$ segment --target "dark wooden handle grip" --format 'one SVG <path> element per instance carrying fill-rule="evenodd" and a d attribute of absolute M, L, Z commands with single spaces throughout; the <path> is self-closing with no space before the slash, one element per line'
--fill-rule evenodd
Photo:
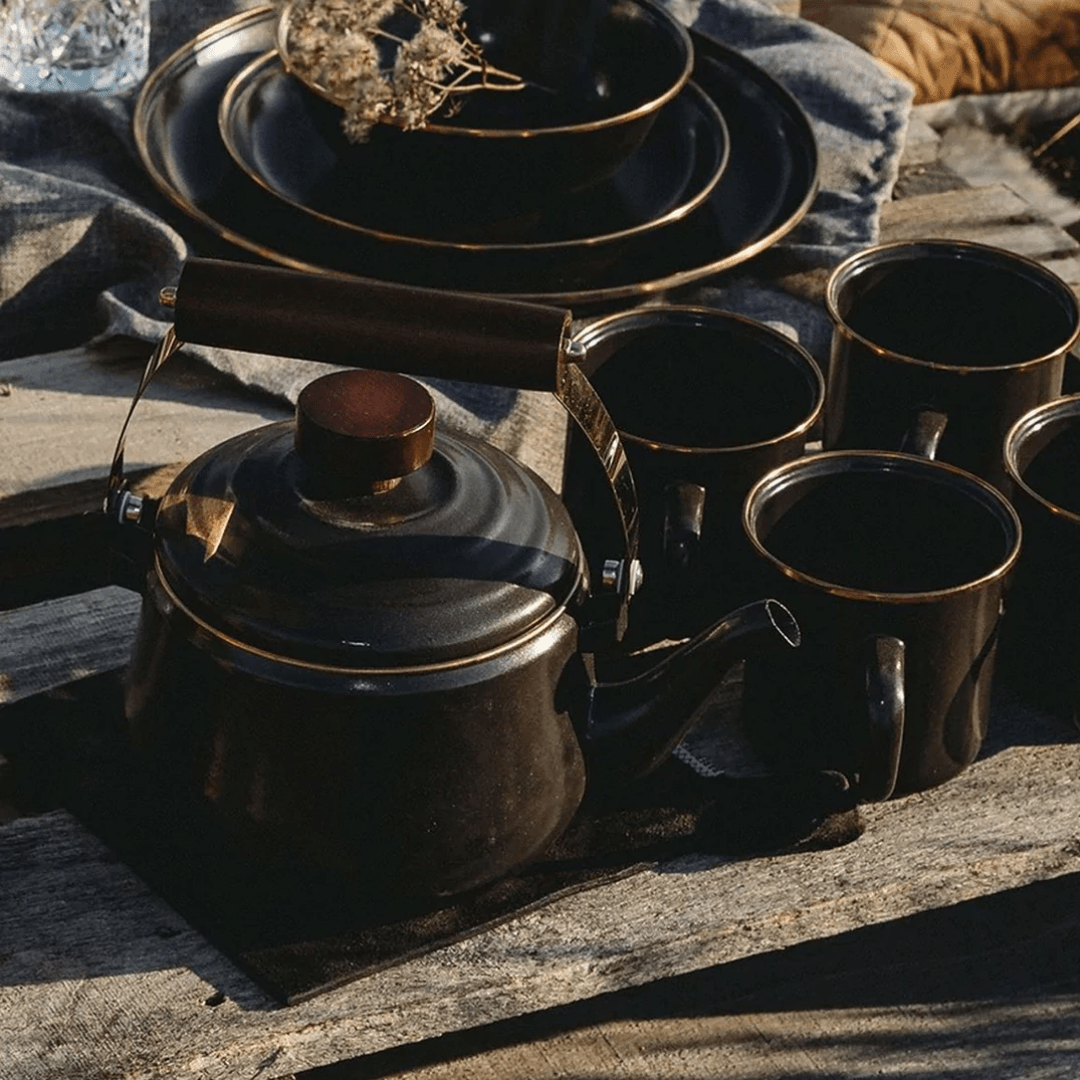
<path fill-rule="evenodd" d="M 524 389 L 555 391 L 569 336 L 570 312 L 560 308 L 472 294 L 422 288 L 365 279 L 321 275 L 236 262 L 193 258 L 186 262 L 175 293 L 175 329 L 181 341 L 244 351 Z"/>

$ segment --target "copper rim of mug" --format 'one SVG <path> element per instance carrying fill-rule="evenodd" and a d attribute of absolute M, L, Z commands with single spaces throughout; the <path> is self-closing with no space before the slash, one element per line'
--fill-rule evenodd
<path fill-rule="evenodd" d="M 1058 517 L 1080 524 L 1080 514 L 1060 506 L 1041 494 L 1026 482 L 1020 464 L 1019 453 L 1023 443 L 1054 425 L 1058 421 L 1072 421 L 1080 425 L 1080 394 L 1056 398 L 1031 409 L 1017 420 L 1006 434 L 1003 445 L 1004 467 L 1010 481 L 1025 492 L 1033 500 Z"/>
<path fill-rule="evenodd" d="M 1056 274 L 1028 257 L 989 245 L 968 241 L 930 239 L 917 241 L 901 240 L 875 246 L 853 254 L 834 268 L 825 287 L 825 307 L 835 328 L 849 339 L 855 340 L 881 357 L 932 369 L 963 373 L 1014 371 L 1040 365 L 1071 349 L 1080 339 L 1080 303 L 1070 287 Z M 847 282 L 865 270 L 884 264 L 909 262 L 918 258 L 949 259 L 966 259 L 1035 279 L 1063 301 L 1063 308 L 1068 309 L 1072 327 L 1071 333 L 1058 347 L 1043 355 L 1009 364 L 989 365 L 948 364 L 907 355 L 882 346 L 861 335 L 849 326 L 840 311 L 840 295 Z"/>
<path fill-rule="evenodd" d="M 740 453 L 773 445 L 809 432 L 821 417 L 826 397 L 826 382 L 820 367 L 809 352 L 795 340 L 765 324 L 746 316 L 696 305 L 658 305 L 619 312 L 598 318 L 574 334 L 575 344 L 584 351 L 586 359 L 583 366 L 590 378 L 607 359 L 594 366 L 588 364 L 590 351 L 621 333 L 654 328 L 733 324 L 769 343 L 778 345 L 799 361 L 812 389 L 812 405 L 807 415 L 791 428 L 763 440 L 727 446 L 699 446 L 665 442 L 637 435 L 616 425 L 622 440 L 644 447 L 679 454 L 713 454 Z"/>
<path fill-rule="evenodd" d="M 742 520 L 744 533 L 759 556 L 763 557 L 787 577 L 838 597 L 865 602 L 885 602 L 895 604 L 928 602 L 979 589 L 1008 576 L 1018 559 L 1021 545 L 1022 527 L 1019 516 L 1009 501 L 990 483 L 965 470 L 947 463 L 897 451 L 840 450 L 816 453 L 779 466 L 760 479 L 748 493 L 743 503 Z M 772 553 L 758 537 L 757 522 L 761 506 L 767 499 L 784 491 L 792 474 L 815 475 L 839 475 L 852 469 L 841 468 L 845 463 L 866 472 L 893 472 L 899 470 L 932 478 L 939 482 L 949 477 L 971 494 L 996 516 L 1007 536 L 1012 534 L 1008 552 L 993 569 L 969 581 L 943 588 L 916 592 L 888 592 L 856 588 L 816 577 L 792 566 Z"/>

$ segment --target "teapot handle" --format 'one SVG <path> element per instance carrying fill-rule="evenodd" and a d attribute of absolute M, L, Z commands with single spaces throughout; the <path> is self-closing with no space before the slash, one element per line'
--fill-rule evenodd
<path fill-rule="evenodd" d="M 618 511 L 623 549 L 621 557 L 604 563 L 605 592 L 623 608 L 637 585 L 639 516 L 637 496 L 625 451 L 614 423 L 578 362 L 585 351 L 570 337 L 571 312 L 561 308 L 507 299 L 334 275 L 322 275 L 239 262 L 194 258 L 187 260 L 176 287 L 162 290 L 162 302 L 175 310 L 170 353 L 187 343 L 425 376 L 552 392 L 591 444 L 604 470 Z M 119 495 L 123 439 L 110 487 L 110 505 Z M 164 359 L 150 362 L 138 393 Z"/>
<path fill-rule="evenodd" d="M 569 345 L 571 313 L 561 308 L 494 297 L 220 260 L 192 258 L 186 262 L 175 290 L 166 291 L 165 303 L 172 297 L 176 335 L 184 342 L 348 366 L 392 370 L 414 375 L 485 383 L 507 387 L 558 392 Z"/>

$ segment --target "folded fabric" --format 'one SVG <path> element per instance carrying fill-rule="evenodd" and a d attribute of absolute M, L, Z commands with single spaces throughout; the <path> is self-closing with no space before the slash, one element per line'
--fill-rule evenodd
<path fill-rule="evenodd" d="M 1073 0 L 896 0 L 803 0 L 802 15 L 852 40 L 913 84 L 918 104 L 948 99 L 961 94 L 981 94 L 1067 86 L 1080 79 L 1080 2 Z"/>
<path fill-rule="evenodd" d="M 891 197 L 912 105 L 912 88 L 886 72 L 861 49 L 852 49 L 845 39 L 805 19 L 789 16 L 752 0 L 673 0 L 672 7 L 686 23 L 736 48 L 790 91 L 809 119 L 819 150 L 819 190 L 812 207 L 797 227 L 760 258 L 745 267 L 691 290 L 692 299 L 786 329 L 824 364 L 828 354 L 830 327 L 821 303 L 828 271 L 846 256 L 878 241 L 881 206 Z"/>
<path fill-rule="evenodd" d="M 161 287 L 174 283 L 188 254 L 204 254 L 200 231 L 155 188 L 140 164 L 130 126 L 135 94 L 112 97 L 0 92 L 0 358 L 36 354 L 115 335 L 155 342 L 167 325 L 157 299 Z M 755 266 L 686 291 L 685 296 L 787 327 L 821 356 L 827 332 L 819 300 L 823 273 L 851 250 L 876 241 L 880 205 L 890 195 L 911 103 L 911 89 L 882 71 L 865 52 L 832 32 L 753 0 L 669 0 L 678 17 L 735 48 L 782 83 L 806 110 L 820 150 L 820 192 L 802 223 Z M 481 386 L 435 384 L 442 422 L 481 433 L 558 481 L 565 423 L 559 407 L 545 395 Z M 152 63 L 156 64 L 204 28 L 237 11 L 257 5 L 249 0 L 203 0 L 183 5 L 156 0 L 152 8 Z M 315 373 L 311 365 L 205 349 L 192 351 L 244 382 L 292 399 Z"/>

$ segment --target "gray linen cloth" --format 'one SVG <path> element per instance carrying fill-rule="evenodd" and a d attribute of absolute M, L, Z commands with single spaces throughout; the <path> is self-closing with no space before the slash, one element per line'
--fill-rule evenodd
<path fill-rule="evenodd" d="M 130 129 L 135 92 L 115 97 L 21 93 L 0 89 L 0 358 L 43 353 L 95 340 L 129 337 L 155 343 L 168 325 L 157 300 L 160 287 L 174 283 L 191 248 L 186 219 L 154 187 L 140 165 Z M 910 87 L 888 75 L 862 50 L 828 31 L 755 0 L 667 0 L 679 18 L 739 50 L 788 88 L 809 116 L 820 148 L 820 191 L 809 213 L 794 231 L 751 268 L 666 298 L 708 303 L 786 328 L 820 358 L 826 353 L 828 328 L 820 300 L 825 273 L 846 254 L 877 241 L 880 206 L 891 193 L 911 105 Z M 565 419 L 548 395 L 485 386 L 434 383 L 441 422 L 478 432 L 525 460 L 549 480 L 558 481 Z M 239 10 L 257 6 L 255 0 L 153 0 L 151 62 L 154 66 L 203 28 Z M 318 370 L 309 363 L 205 349 L 189 351 L 248 384 L 292 400 Z"/>

